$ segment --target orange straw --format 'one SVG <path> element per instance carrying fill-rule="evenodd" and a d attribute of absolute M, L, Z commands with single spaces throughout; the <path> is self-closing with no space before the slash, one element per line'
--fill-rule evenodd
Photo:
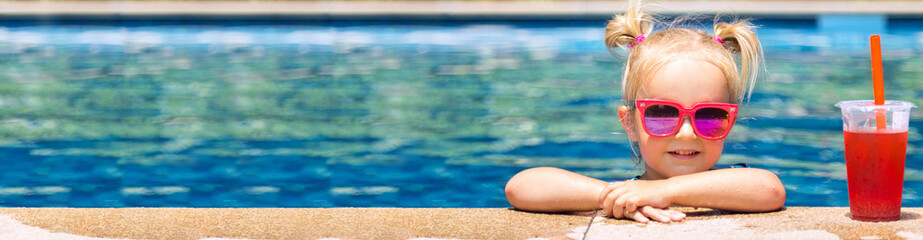
<path fill-rule="evenodd" d="M 873 77 L 874 99 L 875 105 L 884 105 L 885 98 L 884 93 L 882 63 L 881 56 L 880 35 L 870 35 L 871 51 L 871 61 L 872 63 L 871 68 Z M 876 111 L 876 121 L 878 130 L 882 130 L 886 128 L 886 117 L 884 112 L 881 108 Z"/>

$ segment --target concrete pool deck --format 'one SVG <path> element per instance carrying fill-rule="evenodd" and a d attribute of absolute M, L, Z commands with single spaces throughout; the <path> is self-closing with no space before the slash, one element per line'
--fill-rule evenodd
<path fill-rule="evenodd" d="M 173 15 L 276 15 L 291 16 L 296 15 L 320 17 L 397 15 L 451 17 L 479 16 L 483 15 L 500 16 L 530 16 L 539 15 L 550 16 L 609 15 L 622 11 L 626 1 L 577 0 L 555 1 L 457 1 L 449 0 L 425 1 L 230 1 L 90 1 L 0 1 L 0 15 Z M 795 0 L 749 1 L 719 0 L 715 1 L 687 0 L 649 0 L 650 6 L 660 14 L 713 13 L 742 14 L 804 15 L 823 14 L 895 14 L 910 15 L 923 13 L 923 4 L 913 0 L 862 1 L 850 0 L 799 1 Z"/>
<path fill-rule="evenodd" d="M 424 238 L 463 239 L 666 239 L 923 239 L 923 208 L 903 208 L 901 220 L 892 222 L 872 223 L 854 221 L 847 217 L 848 207 L 789 207 L 780 211 L 755 214 L 743 214 L 703 209 L 679 208 L 687 214 L 687 219 L 680 223 L 667 224 L 653 223 L 645 225 L 629 221 L 597 217 L 592 212 L 581 214 L 553 214 L 531 213 L 499 208 L 487 209 L 404 208 L 120 208 L 0 208 L 0 239 L 194 239 L 213 238 L 236 239 L 401 239 Z"/>

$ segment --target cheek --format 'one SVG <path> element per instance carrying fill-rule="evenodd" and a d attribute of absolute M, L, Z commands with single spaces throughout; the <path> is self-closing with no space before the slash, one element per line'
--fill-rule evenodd
<path fill-rule="evenodd" d="M 705 150 L 708 163 L 709 161 L 712 165 L 717 162 L 721 155 L 723 150 L 724 144 L 724 139 L 720 140 L 710 141 L 705 141 Z"/>
<path fill-rule="evenodd" d="M 665 151 L 666 146 L 669 141 L 669 138 L 657 137 L 653 137 L 642 131 L 639 134 L 640 143 L 639 144 L 641 149 L 640 151 L 645 160 L 652 158 L 658 158 L 663 151 Z"/>

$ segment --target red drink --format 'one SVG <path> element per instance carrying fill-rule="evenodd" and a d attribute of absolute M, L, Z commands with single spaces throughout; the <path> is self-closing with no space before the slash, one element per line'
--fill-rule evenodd
<path fill-rule="evenodd" d="M 892 130 L 879 132 L 852 132 L 844 131 L 845 145 L 845 153 L 847 170 L 850 210 L 853 219 L 861 221 L 891 221 L 899 219 L 908 133 L 907 131 L 897 132 Z"/>

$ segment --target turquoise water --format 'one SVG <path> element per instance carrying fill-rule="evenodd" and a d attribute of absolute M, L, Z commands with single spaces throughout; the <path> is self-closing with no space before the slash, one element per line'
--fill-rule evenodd
<path fill-rule="evenodd" d="M 35 21 L 5 22 L 0 32 L 0 152 L 4 156 L 0 170 L 0 206 L 132 207 L 509 207 L 502 191 L 506 181 L 520 170 L 540 166 L 555 166 L 605 180 L 621 180 L 641 173 L 629 158 L 628 145 L 613 110 L 619 103 L 620 60 L 608 54 L 601 41 L 605 19 L 526 21 L 499 20 L 411 21 L 266 21 L 76 22 Z M 719 166 L 742 162 L 777 173 L 788 190 L 788 206 L 848 206 L 839 111 L 832 104 L 844 99 L 871 99 L 867 32 L 820 28 L 814 19 L 763 19 L 759 33 L 765 47 L 768 71 L 729 137 Z M 923 104 L 920 80 L 923 70 L 923 25 L 916 19 L 889 19 L 883 33 L 887 97 Z M 923 113 L 912 112 L 903 206 L 923 207 L 923 162 L 920 153 Z"/>

